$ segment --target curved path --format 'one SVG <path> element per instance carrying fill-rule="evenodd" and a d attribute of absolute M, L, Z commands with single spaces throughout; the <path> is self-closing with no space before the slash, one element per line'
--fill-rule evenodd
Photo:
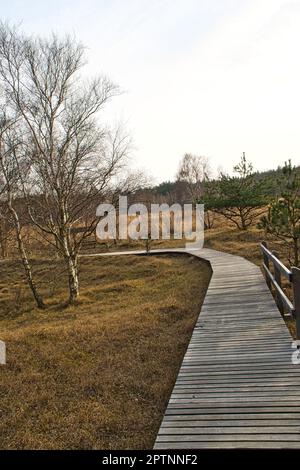
<path fill-rule="evenodd" d="M 182 252 L 199 257 L 210 262 L 213 272 L 206 296 L 181 367 L 156 439 L 155 449 L 188 448 L 300 448 L 300 365 L 293 365 L 291 360 L 292 352 L 291 345 L 292 339 L 269 291 L 259 267 L 240 257 L 209 249 L 190 251 L 183 249 L 153 250 L 151 254 Z M 106 253 L 108 255 L 131 254 L 141 254 L 145 252 Z"/>

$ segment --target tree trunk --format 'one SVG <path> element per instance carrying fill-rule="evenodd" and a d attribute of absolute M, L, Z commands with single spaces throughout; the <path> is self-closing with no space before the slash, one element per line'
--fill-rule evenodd
<path fill-rule="evenodd" d="M 74 304 L 79 294 L 78 266 L 77 261 L 78 257 L 76 250 L 75 251 L 76 237 L 75 233 L 73 239 L 71 229 L 68 224 L 68 217 L 67 204 L 65 200 L 59 194 L 60 200 L 60 214 L 59 231 L 58 242 L 67 267 L 68 275 L 69 294 L 68 305 Z"/>
<path fill-rule="evenodd" d="M 247 230 L 246 219 L 245 214 L 244 214 L 242 209 L 240 209 L 240 213 L 241 225 L 241 229 L 243 230 Z"/>
<path fill-rule="evenodd" d="M 3 259 L 7 257 L 7 232 L 4 227 L 6 227 L 1 222 L 0 227 L 0 240 L 1 252 L 1 256 Z"/>
<path fill-rule="evenodd" d="M 294 238 L 293 241 L 294 257 L 294 262 L 296 267 L 300 266 L 299 265 L 299 251 L 298 242 L 298 238 Z"/>
<path fill-rule="evenodd" d="M 205 213 L 204 222 L 204 228 L 207 229 L 212 229 L 213 227 L 214 222 L 214 218 L 213 214 L 210 213 L 210 211 L 206 211 Z"/>
<path fill-rule="evenodd" d="M 31 290 L 37 305 L 41 309 L 45 309 L 46 307 L 41 296 L 39 294 L 35 284 L 33 280 L 32 272 L 31 268 L 24 245 L 21 233 L 21 228 L 18 215 L 16 211 L 13 207 L 11 201 L 8 202 L 9 209 L 13 217 L 15 231 L 17 240 L 18 248 L 28 284 Z"/>
<path fill-rule="evenodd" d="M 69 283 L 69 299 L 68 303 L 70 304 L 74 304 L 79 295 L 79 287 L 78 272 L 77 257 L 75 257 L 69 256 L 68 260 L 67 261 L 68 265 Z"/>
<path fill-rule="evenodd" d="M 60 232 L 59 242 L 66 264 L 68 272 L 68 276 L 69 294 L 68 304 L 74 304 L 79 294 L 78 266 L 77 261 L 77 254 L 72 249 L 71 236 L 70 232 L 66 227 L 66 212 L 63 208 L 61 211 L 62 216 L 62 220 Z"/>

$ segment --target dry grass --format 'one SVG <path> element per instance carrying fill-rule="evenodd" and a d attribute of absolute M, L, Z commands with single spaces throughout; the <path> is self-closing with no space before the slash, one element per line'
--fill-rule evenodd
<path fill-rule="evenodd" d="M 122 449 L 151 448 L 154 440 L 209 282 L 210 270 L 206 263 L 184 256 L 129 257 L 81 259 L 81 302 L 76 306 L 65 309 L 56 306 L 66 297 L 65 286 L 61 283 L 62 267 L 56 263 L 42 262 L 35 266 L 50 308 L 45 312 L 36 311 L 14 261 L 2 264 L 0 279 L 0 338 L 7 342 L 8 364 L 0 368 L 0 449 Z M 52 286 L 56 283 L 58 290 L 54 297 Z"/>
<path fill-rule="evenodd" d="M 62 262 L 34 261 L 34 267 L 49 307 L 46 313 L 35 310 L 25 283 L 14 261 L 4 263 L 0 275 L 0 337 L 8 343 L 8 364 L 0 369 L 0 448 L 5 449 L 117 449 L 148 448 L 152 446 L 196 318 L 208 284 L 210 271 L 206 264 L 185 256 L 120 257 L 81 260 L 81 300 L 77 306 L 63 310 L 61 305 L 66 298 L 65 274 Z M 239 231 L 219 216 L 214 228 L 205 232 L 205 246 L 244 257 L 261 266 L 260 242 L 266 238 L 264 233 L 254 227 L 246 231 Z M 110 247 L 111 251 L 126 249 L 145 248 L 145 242 L 132 242 L 124 241 Z M 284 263 L 288 265 L 288 253 L 282 244 L 269 237 L 270 248 L 278 251 Z M 153 248 L 184 246 L 184 240 L 152 242 Z M 106 244 L 99 244 L 96 251 L 107 251 Z M 288 322 L 289 329 L 294 333 L 294 322 Z"/>
<path fill-rule="evenodd" d="M 220 215 L 216 215 L 213 229 L 205 230 L 205 247 L 225 252 L 244 257 L 259 266 L 262 266 L 262 257 L 259 244 L 264 240 L 267 241 L 270 249 L 277 251 L 281 260 L 286 266 L 290 267 L 289 258 L 290 260 L 290 254 L 286 245 L 281 241 L 256 228 L 259 217 L 254 221 L 252 227 L 245 231 L 238 230 L 234 224 Z M 145 249 L 145 241 L 134 241 L 124 240 L 117 243 L 118 244 L 110 243 L 109 251 L 135 249 Z M 181 240 L 161 240 L 152 242 L 152 248 L 172 248 L 185 246 L 185 239 Z M 282 281 L 283 289 L 290 299 L 293 300 L 291 285 L 283 277 Z M 294 320 L 283 317 L 293 337 L 296 333 Z M 107 251 L 107 246 L 103 243 L 99 243 L 96 249 L 101 252 Z"/>

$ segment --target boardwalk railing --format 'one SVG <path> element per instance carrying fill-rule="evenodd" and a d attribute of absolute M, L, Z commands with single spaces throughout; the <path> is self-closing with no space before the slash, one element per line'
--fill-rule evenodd
<path fill-rule="evenodd" d="M 286 312 L 295 319 L 296 325 L 296 332 L 297 340 L 300 340 L 300 269 L 296 267 L 292 267 L 290 271 L 280 260 L 277 252 L 269 250 L 266 242 L 262 242 L 260 245 L 263 256 L 263 268 L 265 273 L 267 285 L 271 291 L 272 289 L 272 285 L 276 293 L 276 301 L 278 308 L 283 315 L 286 315 Z M 289 281 L 292 286 L 293 294 L 293 304 L 284 292 L 282 288 L 282 275 Z M 270 269 L 270 263 L 273 263 L 273 274 Z"/>

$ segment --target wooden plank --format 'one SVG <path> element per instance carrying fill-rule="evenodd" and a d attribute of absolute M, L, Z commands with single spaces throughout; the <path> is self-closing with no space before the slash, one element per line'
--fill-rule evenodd
<path fill-rule="evenodd" d="M 272 376 L 268 377 L 249 377 L 231 376 L 230 382 L 226 376 L 221 376 L 221 378 L 217 378 L 209 376 L 208 378 L 202 377 L 188 377 L 184 379 L 178 379 L 175 384 L 174 389 L 178 389 L 187 387 L 194 388 L 205 388 L 212 389 L 216 387 L 224 387 L 229 388 L 243 386 L 254 386 L 252 387 L 261 386 L 267 387 L 274 386 L 283 384 L 289 385 L 293 385 L 294 387 L 298 387 L 298 383 L 299 377 L 296 378 L 292 376 L 282 379 Z"/>
<path fill-rule="evenodd" d="M 265 381 L 261 382 L 255 383 L 251 380 L 251 381 L 229 383 L 228 381 L 219 383 L 220 382 L 215 382 L 211 384 L 206 382 L 193 384 L 187 383 L 176 383 L 176 384 L 173 390 L 174 393 L 179 393 L 182 391 L 188 391 L 192 393 L 202 392 L 206 390 L 211 391 L 218 390 L 219 392 L 229 390 L 241 390 L 250 392 L 254 390 L 256 391 L 260 391 L 272 389 L 277 389 L 281 391 L 287 390 L 298 390 L 299 388 L 297 381 L 269 381 L 266 383 Z"/>
<path fill-rule="evenodd" d="M 244 423 L 240 426 L 233 425 L 233 426 L 226 425 L 226 427 L 223 422 L 216 422 L 214 426 L 198 426 L 195 422 L 193 426 L 183 427 L 182 426 L 178 427 L 162 426 L 160 432 L 160 436 L 172 436 L 183 435 L 187 436 L 196 435 L 202 437 L 202 436 L 219 435 L 229 435 L 236 434 L 240 436 L 243 434 L 265 434 L 270 435 L 274 434 L 278 435 L 287 434 L 296 434 L 300 435 L 300 424 L 292 426 L 290 424 L 286 425 L 275 425 L 275 424 L 264 426 L 258 426 L 252 423 Z"/>
<path fill-rule="evenodd" d="M 271 370 L 275 367 L 282 368 L 290 366 L 296 368 L 285 361 L 257 361 L 256 365 L 255 362 L 243 361 L 238 362 L 238 361 L 234 364 L 226 364 L 226 361 L 224 361 L 226 365 L 226 369 L 233 370 L 238 370 L 251 372 L 259 370 Z M 208 370 L 213 372 L 218 370 L 224 371 L 224 368 L 220 360 L 216 365 L 214 362 L 212 357 L 211 361 L 202 361 L 201 368 L 202 371 Z M 187 364 L 184 362 L 181 370 L 190 371 L 200 370 L 200 363 L 195 365 Z"/>
<path fill-rule="evenodd" d="M 223 426 L 236 424 L 234 425 L 242 425 L 237 423 L 251 423 L 259 425 L 259 423 L 272 426 L 273 423 L 285 425 L 285 424 L 292 425 L 295 423 L 300 423 L 300 413 L 281 413 L 239 414 L 229 413 L 231 414 L 220 414 L 214 415 L 210 414 L 206 415 L 166 415 L 161 426 L 163 427 L 176 426 L 192 426 L 195 421 L 199 427 L 203 423 L 208 427 L 211 423 L 214 427 L 214 422 L 222 422 Z"/>
<path fill-rule="evenodd" d="M 174 390 L 172 394 L 172 398 L 170 399 L 170 403 L 199 403 L 200 401 L 213 400 L 217 397 L 220 404 L 225 399 L 229 404 L 232 399 L 236 401 L 242 400 L 251 401 L 265 401 L 264 398 L 271 399 L 275 397 L 278 397 L 277 401 L 300 401 L 300 393 L 298 389 L 288 391 L 286 390 L 279 390 L 271 387 L 270 390 L 263 391 L 259 390 L 237 390 L 225 391 L 216 389 L 212 390 L 206 390 L 195 392 L 182 391 Z"/>
<path fill-rule="evenodd" d="M 284 441 L 268 442 L 261 440 L 253 440 L 255 441 L 239 442 L 235 441 L 235 442 L 189 442 L 188 445 L 184 442 L 167 443 L 165 442 L 155 442 L 155 450 L 166 449 L 207 449 L 290 449 L 294 448 L 298 450 L 299 446 L 298 442 L 287 442 L 285 439 Z"/>
<path fill-rule="evenodd" d="M 159 434 L 157 438 L 157 442 L 186 442 L 188 447 L 189 441 L 200 442 L 210 442 L 223 442 L 227 441 L 232 442 L 238 442 L 253 441 L 257 439 L 263 440 L 267 442 L 269 441 L 273 442 L 277 441 L 296 442 L 299 444 L 300 433 L 288 433 L 286 436 L 284 433 L 272 434 L 268 433 L 268 434 L 259 433 L 255 434 L 248 434 L 242 435 L 239 430 L 239 433 L 225 434 L 205 435 L 199 434 L 201 435 L 194 434 L 170 435 L 170 436 Z"/>
<path fill-rule="evenodd" d="M 213 415 L 218 414 L 229 414 L 236 413 L 254 415 L 263 414 L 270 413 L 268 414 L 281 413 L 300 413 L 300 404 L 281 404 L 281 407 L 277 402 L 275 405 L 271 405 L 268 403 L 263 404 L 255 403 L 255 405 L 236 405 L 228 404 L 226 407 L 226 404 L 222 406 L 218 403 L 215 407 L 213 406 L 184 407 L 168 406 L 165 413 L 165 416 L 170 415 L 190 415 L 197 416 L 209 413 L 209 414 Z"/>

